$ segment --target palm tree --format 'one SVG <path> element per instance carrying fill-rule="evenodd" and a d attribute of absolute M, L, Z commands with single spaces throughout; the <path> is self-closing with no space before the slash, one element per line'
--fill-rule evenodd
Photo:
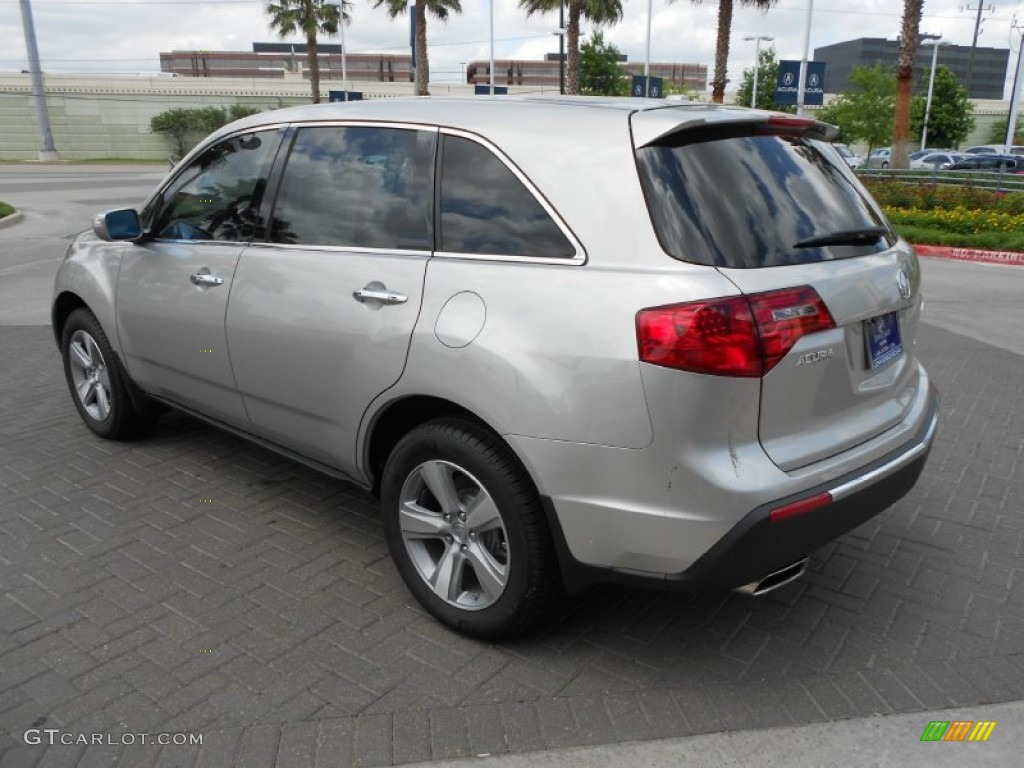
<path fill-rule="evenodd" d="M 893 141 L 891 167 L 906 169 L 909 163 L 907 155 L 910 135 L 911 101 L 913 78 L 913 65 L 919 43 L 919 30 L 923 7 L 923 0 L 904 0 L 904 8 L 897 65 L 897 77 L 896 100 L 893 129 Z"/>
<path fill-rule="evenodd" d="M 727 74 L 732 19 L 734 4 L 733 0 L 719 0 L 717 37 L 714 76 L 712 82 L 712 101 L 716 103 L 722 103 L 724 99 L 725 88 L 728 81 Z M 766 11 L 774 5 L 777 0 L 737 0 L 740 6 L 753 6 Z M 704 0 L 691 0 L 696 4 L 700 4 Z"/>
<path fill-rule="evenodd" d="M 320 103 L 320 77 L 317 42 L 318 31 L 328 35 L 337 34 L 341 17 L 348 21 L 350 17 L 346 10 L 341 14 L 339 6 L 350 7 L 350 0 L 339 0 L 331 5 L 321 0 L 278 0 L 277 3 L 269 2 L 265 9 L 270 18 L 270 29 L 277 30 L 281 38 L 301 32 L 305 35 L 307 43 L 307 58 L 309 69 L 313 103 Z"/>
<path fill-rule="evenodd" d="M 580 19 L 584 18 L 597 25 L 616 22 L 622 19 L 623 13 L 621 0 L 567 0 L 566 4 L 568 12 L 566 31 L 567 41 L 566 94 L 577 95 L 581 93 L 579 66 L 579 51 Z M 536 13 L 543 13 L 559 10 L 563 0 L 520 0 L 519 5 L 530 16 Z"/>
<path fill-rule="evenodd" d="M 461 14 L 461 0 L 418 0 L 415 4 L 416 24 L 415 56 L 416 62 L 416 94 L 420 96 L 428 96 L 429 70 L 426 30 L 426 16 L 428 11 L 440 21 L 447 21 L 450 13 Z M 374 0 L 374 8 L 383 6 L 392 19 L 400 18 L 407 12 L 408 4 L 407 0 Z"/>

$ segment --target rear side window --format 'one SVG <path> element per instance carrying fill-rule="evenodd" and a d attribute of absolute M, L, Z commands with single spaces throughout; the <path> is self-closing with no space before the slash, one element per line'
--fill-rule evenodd
<path fill-rule="evenodd" d="M 445 136 L 442 159 L 441 196 L 441 250 L 447 252 L 486 255 L 521 256 L 544 258 L 571 258 L 575 256 L 575 249 L 549 214 L 532 193 L 507 166 L 485 147 L 473 141 L 455 136 Z"/>
<path fill-rule="evenodd" d="M 275 243 L 398 250 L 430 250 L 431 169 L 436 135 L 432 133 L 402 128 L 318 126 L 299 129 L 287 161 L 271 221 L 271 241 Z"/>
<path fill-rule="evenodd" d="M 636 153 L 641 182 L 658 238 L 667 253 L 683 261 L 719 267 L 752 268 L 791 265 L 857 256 L 884 250 L 895 243 L 895 236 L 880 210 L 837 154 L 826 144 L 800 138 L 767 135 L 743 136 L 642 147 Z M 887 233 L 875 242 L 854 245 L 796 246 L 812 239 L 880 227 Z"/>

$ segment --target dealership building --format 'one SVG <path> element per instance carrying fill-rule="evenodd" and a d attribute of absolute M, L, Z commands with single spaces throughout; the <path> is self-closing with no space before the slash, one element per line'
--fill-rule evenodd
<path fill-rule="evenodd" d="M 968 96 L 973 99 L 1003 99 L 1010 50 L 984 47 L 974 48 L 973 67 L 971 67 L 971 46 L 939 45 L 937 64 L 951 69 L 960 84 L 967 87 L 970 79 Z M 839 93 L 850 89 L 849 78 L 854 68 L 861 65 L 872 66 L 879 64 L 895 70 L 898 61 L 899 41 L 880 38 L 860 38 L 814 49 L 814 61 L 826 63 L 825 93 Z M 918 49 L 914 64 L 914 77 L 915 89 L 922 94 L 927 91 L 927 73 L 931 66 L 933 51 L 931 44 L 921 44 Z"/>

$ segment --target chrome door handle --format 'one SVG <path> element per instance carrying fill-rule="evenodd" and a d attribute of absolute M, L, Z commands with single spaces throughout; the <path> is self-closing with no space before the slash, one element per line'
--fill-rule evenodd
<path fill-rule="evenodd" d="M 385 288 L 379 289 L 364 288 L 353 291 L 353 297 L 357 300 L 361 302 L 372 300 L 378 301 L 384 304 L 393 305 L 406 303 L 409 298 L 405 295 Z"/>
<path fill-rule="evenodd" d="M 220 277 L 207 273 L 194 273 L 189 276 L 192 283 L 198 286 L 202 285 L 211 286 L 218 286 L 224 284 L 224 279 Z"/>

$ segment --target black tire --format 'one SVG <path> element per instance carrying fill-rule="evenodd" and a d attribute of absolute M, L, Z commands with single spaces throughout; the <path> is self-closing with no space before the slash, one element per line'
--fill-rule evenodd
<path fill-rule="evenodd" d="M 159 416 L 159 409 L 155 403 L 148 402 L 145 397 L 131 381 L 110 345 L 105 333 L 93 314 L 85 308 L 78 308 L 69 315 L 62 330 L 61 349 L 66 380 L 74 403 L 85 424 L 98 436 L 109 439 L 120 439 L 137 436 L 149 428 Z"/>
<path fill-rule="evenodd" d="M 882 161 L 881 165 L 881 169 L 888 169 L 889 167 L 889 162 L 887 161 Z"/>
<path fill-rule="evenodd" d="M 563 593 L 553 543 L 536 488 L 509 447 L 497 437 L 474 422 L 459 418 L 444 418 L 422 424 L 401 439 L 390 454 L 382 477 L 381 498 L 385 536 L 393 559 L 408 588 L 427 611 L 444 624 L 464 634 L 482 639 L 509 639 L 530 632 L 558 606 Z M 445 522 L 445 506 L 428 486 L 428 478 L 448 490 L 451 523 Z M 444 588 L 446 564 L 457 576 L 449 581 L 454 587 Z M 406 505 L 415 498 L 414 516 Z M 438 585 L 432 587 L 427 578 L 434 578 Z M 414 531 L 423 519 L 423 529 Z"/>

